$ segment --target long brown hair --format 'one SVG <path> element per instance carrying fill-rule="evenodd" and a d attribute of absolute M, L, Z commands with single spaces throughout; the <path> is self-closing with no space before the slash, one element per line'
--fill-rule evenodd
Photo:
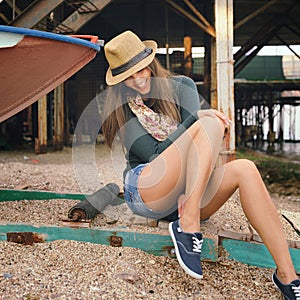
<path fill-rule="evenodd" d="M 117 133 L 120 131 L 122 140 L 123 137 L 122 128 L 128 119 L 128 106 L 127 104 L 124 90 L 128 89 L 123 82 L 114 86 L 108 87 L 103 114 L 103 118 L 102 131 L 105 139 L 109 147 L 112 147 L 113 141 Z M 160 80 L 155 80 L 155 84 L 151 84 L 151 94 L 150 105 L 153 110 L 168 116 L 180 122 L 180 114 L 176 105 L 178 100 L 168 79 L 172 74 L 159 63 L 158 59 L 155 58 L 148 66 L 151 71 L 153 78 L 157 78 Z"/>

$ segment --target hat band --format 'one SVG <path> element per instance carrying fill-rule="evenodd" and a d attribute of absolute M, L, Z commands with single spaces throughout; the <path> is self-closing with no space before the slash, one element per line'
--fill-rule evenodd
<path fill-rule="evenodd" d="M 145 47 L 145 49 L 132 58 L 127 62 L 120 66 L 112 69 L 111 70 L 113 76 L 116 76 L 128 70 L 132 67 L 134 66 L 142 60 L 150 55 L 153 51 L 153 49 L 148 47 Z"/>

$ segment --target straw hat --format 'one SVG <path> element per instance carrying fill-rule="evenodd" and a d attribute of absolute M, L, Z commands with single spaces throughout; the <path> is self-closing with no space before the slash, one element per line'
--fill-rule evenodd
<path fill-rule="evenodd" d="M 108 85 L 114 85 L 121 82 L 129 77 L 135 73 L 141 70 L 151 63 L 155 56 L 156 51 L 157 47 L 157 43 L 151 40 L 145 41 L 141 41 L 137 35 L 130 31 L 126 31 L 111 40 L 105 45 L 104 49 L 106 58 L 109 64 L 109 67 L 106 74 L 106 81 Z"/>

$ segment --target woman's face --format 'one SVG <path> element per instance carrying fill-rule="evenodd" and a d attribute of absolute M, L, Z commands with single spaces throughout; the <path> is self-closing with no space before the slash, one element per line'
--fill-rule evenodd
<path fill-rule="evenodd" d="M 126 86 L 134 90 L 143 95 L 149 93 L 151 88 L 151 70 L 147 67 L 145 67 L 145 68 L 137 72 L 125 80 L 124 82 Z"/>

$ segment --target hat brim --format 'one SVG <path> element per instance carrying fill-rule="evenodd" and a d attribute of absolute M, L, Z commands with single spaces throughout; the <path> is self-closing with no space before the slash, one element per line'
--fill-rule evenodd
<path fill-rule="evenodd" d="M 143 41 L 143 43 L 146 47 L 150 47 L 153 50 L 151 54 L 142 60 L 131 68 L 124 72 L 113 77 L 110 67 L 108 69 L 106 75 L 106 83 L 109 85 L 114 85 L 119 83 L 123 81 L 144 68 L 150 64 L 153 60 L 155 56 L 157 48 L 157 44 L 155 41 L 149 40 L 147 41 Z"/>

